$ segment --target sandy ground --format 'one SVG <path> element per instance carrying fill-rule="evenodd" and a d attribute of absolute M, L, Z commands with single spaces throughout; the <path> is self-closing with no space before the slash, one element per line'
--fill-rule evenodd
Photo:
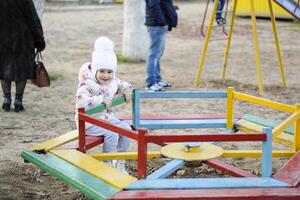
<path fill-rule="evenodd" d="M 115 41 L 117 52 L 121 54 L 122 44 L 123 17 L 122 13 L 123 5 L 105 5 L 89 7 L 80 7 L 76 6 L 59 8 L 52 5 L 47 5 L 47 10 L 44 14 L 43 19 L 47 48 L 43 53 L 48 72 L 62 74 L 63 78 L 52 82 L 51 87 L 40 89 L 31 84 L 27 85 L 24 97 L 25 112 L 19 113 L 0 111 L 0 199 L 53 199 L 58 200 L 65 199 L 86 199 L 83 195 L 69 187 L 30 164 L 25 164 L 20 156 L 21 151 L 41 142 L 72 130 L 75 128 L 74 116 L 75 112 L 74 97 L 77 85 L 77 73 L 82 63 L 90 60 L 93 42 L 98 36 L 106 35 Z M 199 31 L 204 5 L 196 1 L 179 1 L 179 26 L 168 35 L 167 43 L 162 63 L 163 77 L 174 84 L 172 90 L 224 90 L 229 86 L 233 86 L 236 90 L 258 96 L 255 63 L 251 31 L 251 21 L 247 18 L 237 18 L 228 65 L 227 79 L 224 84 L 219 79 L 223 55 L 218 55 L 207 57 L 207 65 L 203 71 L 201 88 L 194 88 L 193 83 L 204 39 L 200 37 Z M 270 20 L 257 20 L 260 45 L 262 69 L 265 92 L 262 97 L 288 104 L 300 103 L 299 61 L 300 47 L 300 28 L 298 24 L 281 20 L 277 23 L 287 81 L 287 88 L 283 89 L 281 85 L 279 69 Z M 148 100 L 142 102 L 142 112 L 147 113 L 187 114 L 208 113 L 224 113 L 225 105 L 223 100 Z M 145 63 L 138 63 L 132 64 L 120 63 L 118 69 L 118 76 L 122 79 L 129 81 L 137 88 L 144 88 L 145 70 Z M 241 102 L 236 102 L 236 111 L 240 113 L 250 113 L 278 120 L 285 119 L 287 114 Z M 233 161 L 243 168 L 256 172 L 260 170 L 260 162 L 252 159 Z M 219 40 L 210 43 L 210 51 L 219 51 L 224 49 L 225 44 L 224 40 Z M 117 109 L 119 114 L 129 114 L 131 109 L 128 105 Z M 278 169 L 285 159 L 275 159 L 274 164 L 274 170 Z M 214 38 L 225 38 L 219 28 L 214 31 Z M 256 144 L 244 144 L 241 148 L 257 147 Z M 227 144 L 228 148 L 237 148 L 237 144 Z M 135 150 L 135 144 L 130 147 Z M 186 173 L 182 170 L 179 174 Z"/>

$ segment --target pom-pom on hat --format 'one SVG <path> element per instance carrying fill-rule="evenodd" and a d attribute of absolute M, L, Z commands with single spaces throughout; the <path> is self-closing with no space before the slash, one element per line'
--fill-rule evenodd
<path fill-rule="evenodd" d="M 108 69 L 113 71 L 115 75 L 117 68 L 117 59 L 116 55 L 114 51 L 114 44 L 109 38 L 105 37 L 100 37 L 98 38 L 97 38 L 94 44 L 94 51 L 92 54 L 92 72 L 95 77 L 97 71 L 101 69 Z"/>

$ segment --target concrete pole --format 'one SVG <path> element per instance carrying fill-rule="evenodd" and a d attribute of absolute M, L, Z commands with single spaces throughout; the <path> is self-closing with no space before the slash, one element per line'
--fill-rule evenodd
<path fill-rule="evenodd" d="M 144 26 L 145 20 L 145 0 L 124 0 L 124 19 L 123 42 L 123 56 L 130 59 L 135 60 L 146 60 L 148 52 L 150 41 L 148 33 L 145 24 Z"/>

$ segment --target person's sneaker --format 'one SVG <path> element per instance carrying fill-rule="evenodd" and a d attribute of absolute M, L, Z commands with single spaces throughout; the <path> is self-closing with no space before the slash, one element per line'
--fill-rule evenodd
<path fill-rule="evenodd" d="M 222 25 L 226 24 L 226 20 L 222 17 L 217 19 L 216 20 L 217 24 L 221 26 Z"/>
<path fill-rule="evenodd" d="M 165 91 L 165 88 L 160 86 L 160 85 L 157 84 L 159 83 L 156 83 L 152 85 L 151 86 L 146 88 L 147 91 L 150 92 Z"/>
<path fill-rule="evenodd" d="M 162 80 L 158 82 L 158 85 L 165 88 L 170 87 L 172 87 L 172 84 L 164 80 Z"/>
<path fill-rule="evenodd" d="M 129 174 L 128 171 L 127 171 L 125 166 L 126 162 L 125 160 L 118 160 L 116 163 L 116 168 L 122 172 L 128 175 Z"/>

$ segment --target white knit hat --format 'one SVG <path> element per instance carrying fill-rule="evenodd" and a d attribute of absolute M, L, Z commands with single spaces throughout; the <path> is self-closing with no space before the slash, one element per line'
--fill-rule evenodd
<path fill-rule="evenodd" d="M 95 77 L 97 71 L 101 69 L 108 69 L 113 71 L 115 75 L 117 68 L 117 59 L 116 55 L 114 51 L 114 44 L 109 38 L 105 37 L 100 37 L 98 38 L 97 38 L 94 44 L 94 51 L 92 54 L 92 72 Z"/>

